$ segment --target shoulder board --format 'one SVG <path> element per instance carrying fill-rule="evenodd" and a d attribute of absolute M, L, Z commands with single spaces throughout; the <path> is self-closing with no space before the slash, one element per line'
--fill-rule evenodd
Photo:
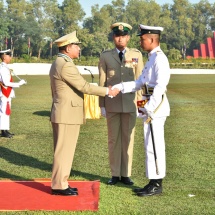
<path fill-rule="evenodd" d="M 162 54 L 163 52 L 161 50 L 157 50 L 159 51 L 156 51 L 157 56 L 158 54 Z"/>
<path fill-rule="evenodd" d="M 135 48 L 129 48 L 130 51 L 140 52 L 141 51 Z"/>

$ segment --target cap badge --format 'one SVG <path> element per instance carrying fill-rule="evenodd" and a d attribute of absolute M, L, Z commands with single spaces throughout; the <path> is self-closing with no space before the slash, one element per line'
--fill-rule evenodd
<path fill-rule="evenodd" d="M 118 28 L 118 29 L 122 31 L 124 29 L 123 25 L 119 25 Z"/>

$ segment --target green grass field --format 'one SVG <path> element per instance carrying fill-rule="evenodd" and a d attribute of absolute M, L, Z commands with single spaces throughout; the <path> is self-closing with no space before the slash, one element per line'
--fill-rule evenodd
<path fill-rule="evenodd" d="M 190 214 L 215 214 L 215 170 L 214 166 L 215 148 L 215 94 L 215 75 L 172 75 L 167 94 L 171 107 L 171 115 L 167 120 L 165 129 L 167 164 L 167 175 L 163 183 L 164 190 L 162 196 L 157 196 L 142 198 L 132 195 L 132 189 L 136 187 L 143 187 L 148 181 L 145 176 L 142 122 L 140 118 L 137 120 L 134 151 L 132 178 L 136 186 L 129 187 L 120 183 L 115 186 L 107 186 L 106 183 L 110 177 L 110 173 L 108 159 L 106 122 L 104 118 L 97 120 L 87 120 L 86 124 L 81 126 L 81 130 L 76 151 L 71 175 L 71 179 L 80 180 L 100 180 L 100 197 L 98 214 L 110 215 L 121 214 L 119 215 L 160 214 L 179 214 L 183 215 Z M 49 80 L 49 76 L 21 76 L 27 80 L 28 84 L 16 90 L 16 97 L 12 102 L 11 131 L 16 134 L 13 139 L 0 138 L 0 179 L 5 179 L 28 180 L 38 178 L 51 178 L 51 172 L 53 153 L 52 131 L 49 120 L 51 101 Z M 29 212 L 1 212 L 1 214 L 94 214 L 94 212 L 62 212 L 33 211 Z M 195 195 L 194 197 L 188 197 L 189 193 Z M 90 81 L 90 76 L 84 76 Z"/>

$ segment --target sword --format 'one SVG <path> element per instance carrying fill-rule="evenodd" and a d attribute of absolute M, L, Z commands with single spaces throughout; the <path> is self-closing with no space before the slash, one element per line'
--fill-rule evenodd
<path fill-rule="evenodd" d="M 10 70 L 13 75 L 18 79 L 21 81 L 22 79 L 14 73 L 14 71 L 12 69 Z M 25 79 L 25 81 L 27 85 L 27 81 Z"/>
<path fill-rule="evenodd" d="M 159 175 L 158 165 L 157 161 L 157 157 L 155 145 L 154 135 L 152 121 L 151 119 L 150 122 L 149 121 L 151 135 L 153 148 L 154 157 L 156 170 L 156 174 Z M 149 95 L 147 83 L 145 85 L 145 90 L 147 91 L 145 91 L 147 95 Z"/>

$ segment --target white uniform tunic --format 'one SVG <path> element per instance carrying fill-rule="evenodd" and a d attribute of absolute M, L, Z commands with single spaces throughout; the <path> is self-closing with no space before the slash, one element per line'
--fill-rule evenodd
<path fill-rule="evenodd" d="M 152 121 L 156 152 L 158 165 L 159 175 L 156 174 L 156 170 L 155 165 L 153 148 L 151 135 L 150 128 L 149 124 L 144 123 L 149 116 L 143 115 L 144 135 L 144 140 L 146 156 L 146 176 L 150 179 L 160 179 L 165 177 L 166 173 L 165 145 L 164 134 L 164 126 L 166 119 L 166 117 L 170 115 L 170 108 L 168 100 L 165 93 L 166 92 L 170 77 L 170 69 L 168 60 L 166 56 L 158 46 L 149 53 L 149 58 L 142 72 L 142 75 L 136 81 L 130 82 L 123 82 L 123 88 L 122 93 L 133 92 L 140 89 L 147 83 L 149 87 L 154 87 L 153 93 L 150 97 L 150 99 L 144 107 L 147 112 L 154 112 L 161 102 L 162 100 L 162 96 L 164 97 L 163 101 L 161 105 L 158 109 L 153 115 L 153 119 Z"/>
<path fill-rule="evenodd" d="M 13 89 L 12 89 L 8 98 L 5 96 L 0 87 L 0 130 L 9 130 L 10 125 L 9 123 L 10 119 L 10 115 L 7 115 L 6 112 L 6 107 L 8 101 L 11 109 L 11 98 L 13 98 L 15 97 L 15 93 Z M 0 65 L 0 81 L 3 85 L 5 88 L 10 87 L 17 87 L 21 86 L 17 83 L 11 82 L 11 75 L 10 70 L 6 63 L 2 62 Z"/>

